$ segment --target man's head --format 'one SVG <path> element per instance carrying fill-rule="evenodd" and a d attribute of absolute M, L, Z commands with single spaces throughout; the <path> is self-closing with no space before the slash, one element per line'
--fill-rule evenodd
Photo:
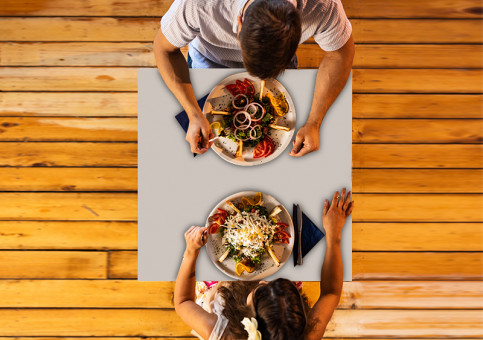
<path fill-rule="evenodd" d="M 294 0 L 254 0 L 246 9 L 243 18 L 241 29 L 239 32 L 239 40 L 242 52 L 242 56 L 245 67 L 249 73 L 262 79 L 270 78 L 274 78 L 284 71 L 291 61 L 294 56 L 301 37 L 301 21 L 299 12 L 294 5 Z"/>

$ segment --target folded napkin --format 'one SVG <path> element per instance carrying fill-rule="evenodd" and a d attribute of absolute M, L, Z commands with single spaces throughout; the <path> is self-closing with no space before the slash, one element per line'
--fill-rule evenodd
<path fill-rule="evenodd" d="M 302 259 L 325 235 L 302 211 L 302 238 L 301 242 L 302 252 Z M 297 264 L 298 256 L 298 230 L 297 219 L 296 206 L 294 203 L 293 208 L 293 220 L 295 232 L 295 239 L 293 251 L 292 250 L 294 261 L 294 266 L 298 265 Z"/>

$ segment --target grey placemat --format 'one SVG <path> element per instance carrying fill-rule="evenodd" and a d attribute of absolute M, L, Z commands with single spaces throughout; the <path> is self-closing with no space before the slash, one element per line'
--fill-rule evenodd
<path fill-rule="evenodd" d="M 226 162 L 210 150 L 204 155 L 194 158 L 184 138 L 184 134 L 174 116 L 183 109 L 165 85 L 156 69 L 139 69 L 138 76 L 138 193 L 138 236 L 139 240 L 138 279 L 144 281 L 175 281 L 185 246 L 183 234 L 190 225 L 203 225 L 209 212 L 221 199 L 239 191 L 254 190 L 271 194 L 290 210 L 294 202 L 300 204 L 306 214 L 317 226 L 322 227 L 321 215 L 324 198 L 331 199 L 333 192 L 345 186 L 349 189 L 351 185 L 352 135 L 352 94 L 351 77 L 337 100 L 326 115 L 321 130 L 320 148 L 318 152 L 296 159 L 289 156 L 290 147 L 277 159 L 264 165 L 253 167 L 239 167 Z M 287 70 L 279 79 L 292 96 L 297 111 L 297 129 L 303 125 L 309 113 L 317 70 Z M 291 260 L 275 274 L 267 279 L 283 277 L 293 280 L 318 281 L 325 251 L 325 237 L 304 259 L 304 266 L 293 267 Z M 190 74 L 197 98 L 204 96 L 221 80 L 227 76 L 244 70 L 228 69 L 191 69 Z M 348 218 L 342 237 L 342 251 L 345 281 L 352 281 L 352 219 Z M 231 279 L 215 268 L 204 250 L 200 253 L 197 268 L 197 280 L 226 280 Z"/>

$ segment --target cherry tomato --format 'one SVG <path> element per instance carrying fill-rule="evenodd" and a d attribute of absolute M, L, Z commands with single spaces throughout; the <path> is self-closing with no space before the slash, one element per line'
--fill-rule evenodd
<path fill-rule="evenodd" d="M 208 233 L 211 234 L 216 234 L 218 231 L 220 227 L 220 225 L 216 223 L 212 223 L 209 227 L 208 229 Z"/>

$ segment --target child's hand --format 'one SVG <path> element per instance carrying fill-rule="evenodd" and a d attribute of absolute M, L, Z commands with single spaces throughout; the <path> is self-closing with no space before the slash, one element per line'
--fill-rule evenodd
<path fill-rule="evenodd" d="M 349 191 L 346 197 L 346 190 L 345 188 L 342 190 L 342 194 L 339 198 L 339 192 L 335 192 L 333 198 L 332 202 L 329 206 L 329 201 L 325 199 L 323 210 L 323 225 L 325 230 L 327 234 L 327 238 L 328 242 L 331 241 L 340 242 L 341 234 L 342 229 L 345 223 L 346 219 L 351 213 L 353 209 L 354 203 L 351 199 L 351 192 Z"/>
<path fill-rule="evenodd" d="M 185 233 L 186 247 L 186 251 L 189 253 L 195 253 L 199 252 L 199 249 L 206 244 L 207 240 L 207 228 L 205 227 L 201 227 L 193 226 Z"/>

